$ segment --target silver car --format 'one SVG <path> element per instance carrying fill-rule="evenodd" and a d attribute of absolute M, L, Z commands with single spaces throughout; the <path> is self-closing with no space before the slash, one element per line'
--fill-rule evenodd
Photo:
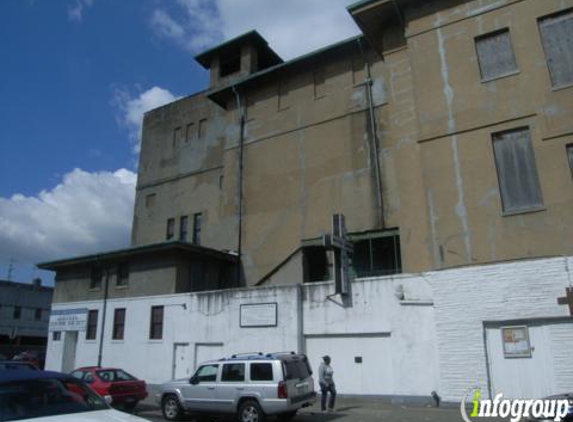
<path fill-rule="evenodd" d="M 186 413 L 221 413 L 236 414 L 241 422 L 263 422 L 268 415 L 275 415 L 284 421 L 294 417 L 299 409 L 312 405 L 317 400 L 310 365 L 305 354 L 287 353 L 252 354 L 234 355 L 230 358 L 202 363 L 190 379 L 172 381 L 161 385 L 157 398 L 165 418 L 169 420 L 178 420 Z"/>

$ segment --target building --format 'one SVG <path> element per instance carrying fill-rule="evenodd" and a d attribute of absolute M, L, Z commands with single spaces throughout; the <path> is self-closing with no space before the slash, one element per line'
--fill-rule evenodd
<path fill-rule="evenodd" d="M 514 397 L 545 395 L 573 389 L 572 358 L 567 352 L 573 343 L 571 295 L 573 254 L 573 45 L 573 1 L 457 0 L 365 0 L 347 8 L 364 34 L 284 63 L 257 32 L 247 33 L 195 57 L 211 73 L 208 89 L 145 114 L 131 249 L 41 264 L 41 268 L 57 270 L 54 308 L 88 311 L 85 340 L 70 333 L 71 343 L 50 343 L 50 366 L 57 368 L 104 361 L 133 366 L 153 382 L 188 373 L 204 358 L 250 349 L 254 341 L 263 349 L 304 349 L 315 363 L 326 349 L 344 369 L 337 371 L 343 393 L 427 397 L 433 389 L 448 400 L 460 400 L 471 386 L 478 386 L 490 394 L 501 390 Z M 332 232 L 332 214 L 343 214 L 353 248 L 350 293 L 336 296 L 331 282 L 335 265 L 323 237 Z M 128 343 L 142 349 L 141 363 L 120 358 Z M 153 368 L 144 367 L 149 358 L 159 363 Z"/>
<path fill-rule="evenodd" d="M 20 352 L 28 350 L 44 351 L 47 344 L 49 315 L 52 301 L 53 287 L 41 286 L 41 281 L 38 277 L 30 284 L 19 283 L 6 280 L 0 280 L 0 353 L 8 359 Z"/>

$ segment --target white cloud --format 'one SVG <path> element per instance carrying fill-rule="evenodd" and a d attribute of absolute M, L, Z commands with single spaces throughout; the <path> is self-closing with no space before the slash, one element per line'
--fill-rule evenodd
<path fill-rule="evenodd" d="M 240 0 L 177 0 L 177 14 L 170 14 L 164 9 L 156 9 L 152 16 L 151 23 L 156 36 L 171 39 L 187 50 L 193 53 L 198 53 L 221 42 L 251 30 L 255 28 L 284 59 L 290 59 L 297 56 L 358 34 L 359 30 L 346 10 L 347 6 L 356 0 Z"/>
<path fill-rule="evenodd" d="M 116 89 L 114 96 L 114 104 L 120 109 L 120 114 L 118 117 L 119 122 L 127 127 L 129 131 L 129 136 L 132 143 L 134 152 L 139 154 L 140 146 L 142 121 L 144 113 L 148 111 L 174 101 L 180 97 L 173 94 L 168 90 L 155 86 L 134 97 L 126 88 Z"/>
<path fill-rule="evenodd" d="M 50 191 L 44 190 L 36 196 L 27 196 L 16 194 L 9 198 L 0 198 L 0 256 L 4 262 L 13 258 L 19 267 L 28 266 L 41 261 L 65 258 L 129 246 L 135 194 L 136 174 L 126 169 L 121 169 L 114 172 L 103 172 L 90 173 L 77 168 L 63 176 L 62 182 Z"/>
<path fill-rule="evenodd" d="M 74 4 L 68 7 L 68 16 L 71 21 L 82 22 L 84 9 L 91 6 L 93 4 L 93 0 L 74 0 Z"/>

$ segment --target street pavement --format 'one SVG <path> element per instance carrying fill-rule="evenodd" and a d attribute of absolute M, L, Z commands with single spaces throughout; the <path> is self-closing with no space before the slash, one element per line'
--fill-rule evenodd
<path fill-rule="evenodd" d="M 340 397 L 337 401 L 336 413 L 321 413 L 319 405 L 301 410 L 292 421 L 297 422 L 370 422 L 376 421 L 395 422 L 462 422 L 459 407 L 434 407 L 416 404 L 392 404 L 387 400 L 370 398 L 348 397 Z M 147 403 L 140 404 L 134 413 L 150 421 L 164 421 L 159 408 Z M 205 416 L 199 419 L 202 422 L 237 422 L 233 416 L 222 416 Z M 486 422 L 502 421 L 502 419 L 491 419 L 479 418 L 480 422 Z M 194 417 L 187 417 L 185 421 L 196 421 Z M 268 418 L 273 422 L 278 420 L 275 418 Z"/>

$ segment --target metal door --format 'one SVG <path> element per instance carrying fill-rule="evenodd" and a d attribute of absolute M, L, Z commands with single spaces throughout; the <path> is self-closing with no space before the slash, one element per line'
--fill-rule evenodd
<path fill-rule="evenodd" d="M 173 343 L 173 354 L 172 377 L 173 379 L 177 379 L 190 378 L 191 374 L 190 362 L 189 357 L 189 343 Z"/>

